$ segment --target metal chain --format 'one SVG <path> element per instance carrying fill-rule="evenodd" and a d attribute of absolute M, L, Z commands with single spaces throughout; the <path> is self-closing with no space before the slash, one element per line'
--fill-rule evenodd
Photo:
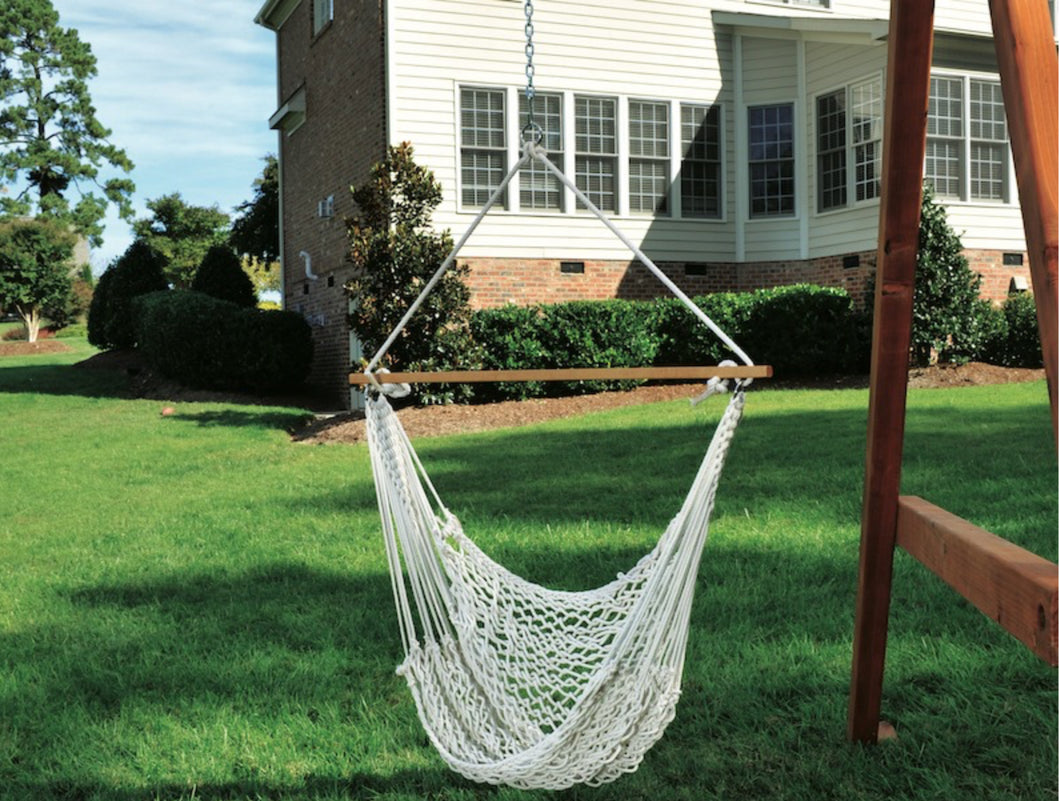
<path fill-rule="evenodd" d="M 524 30 L 526 37 L 525 53 L 527 58 L 525 71 L 527 82 L 525 90 L 525 94 L 527 105 L 527 120 L 522 130 L 524 141 L 532 141 L 538 144 L 543 137 L 543 131 L 535 120 L 535 103 L 536 91 L 534 85 L 534 74 L 535 70 L 533 62 L 534 50 L 533 37 L 534 33 L 533 14 L 534 9 L 532 0 L 525 0 L 524 9 L 526 21 Z"/>

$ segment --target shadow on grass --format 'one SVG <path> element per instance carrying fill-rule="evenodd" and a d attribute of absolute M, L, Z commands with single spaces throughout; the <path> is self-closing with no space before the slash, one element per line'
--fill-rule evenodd
<path fill-rule="evenodd" d="M 302 427 L 313 416 L 307 412 L 289 411 L 278 409 L 272 410 L 252 411 L 230 409 L 193 412 L 177 412 L 171 415 L 171 419 L 193 423 L 200 427 L 250 427 L 259 428 L 263 427 L 281 429 L 291 433 Z"/>
<path fill-rule="evenodd" d="M 26 393 L 97 398 L 129 398 L 127 377 L 118 371 L 83 369 L 74 364 L 50 364 L 9 366 L 0 361 L 0 393 Z"/>

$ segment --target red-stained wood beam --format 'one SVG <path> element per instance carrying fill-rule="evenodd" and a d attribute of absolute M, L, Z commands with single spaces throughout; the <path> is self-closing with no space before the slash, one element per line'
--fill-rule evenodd
<path fill-rule="evenodd" d="M 1058 431 L 1057 412 L 1057 346 L 1058 148 L 1058 62 L 1048 4 L 1043 0 L 990 0 L 995 45 L 1024 223 L 1051 406 L 1055 440 Z"/>
<path fill-rule="evenodd" d="M 1057 665 L 1058 582 L 1057 565 L 916 496 L 902 496 L 899 501 L 896 543 L 1053 667 Z"/>
<path fill-rule="evenodd" d="M 851 683 L 848 712 L 847 737 L 858 742 L 876 742 L 880 716 L 906 406 L 906 396 L 915 273 L 933 41 L 933 3 L 922 0 L 892 0 L 889 32 L 882 184 L 869 407 L 869 421 Z"/>

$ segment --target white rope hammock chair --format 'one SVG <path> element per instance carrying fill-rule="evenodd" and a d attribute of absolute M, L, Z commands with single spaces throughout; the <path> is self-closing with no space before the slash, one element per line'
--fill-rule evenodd
<path fill-rule="evenodd" d="M 556 175 L 660 280 L 750 368 L 753 362 L 549 160 L 536 142 L 526 142 L 521 157 L 365 370 L 368 442 L 405 657 L 398 671 L 407 680 L 425 731 L 447 765 L 469 779 L 524 788 L 560 789 L 581 783 L 600 785 L 634 770 L 674 716 L 680 688 L 694 586 L 723 463 L 742 413 L 746 380 L 738 380 L 683 505 L 652 550 L 627 572 L 601 588 L 580 592 L 556 591 L 525 581 L 492 560 L 466 536 L 458 519 L 443 505 L 387 397 L 408 391 L 376 368 L 409 319 L 455 259 L 458 252 L 516 173 L 534 160 Z M 727 386 L 715 377 L 702 397 Z"/>

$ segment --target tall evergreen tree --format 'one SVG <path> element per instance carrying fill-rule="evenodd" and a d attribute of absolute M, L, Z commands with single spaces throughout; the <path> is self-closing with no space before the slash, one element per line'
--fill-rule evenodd
<path fill-rule="evenodd" d="M 0 210 L 9 214 L 53 218 L 84 234 L 95 245 L 101 244 L 103 218 L 108 205 L 115 204 L 124 219 L 132 218 L 131 196 L 135 185 L 126 177 L 104 178 L 100 172 L 111 169 L 128 175 L 134 166 L 125 153 L 109 141 L 111 133 L 98 119 L 88 89 L 88 81 L 97 74 L 96 60 L 88 44 L 81 41 L 76 30 L 62 27 L 51 0 L 5 0 L 0 6 L 0 185 L 13 185 L 13 189 L 0 198 Z"/>

